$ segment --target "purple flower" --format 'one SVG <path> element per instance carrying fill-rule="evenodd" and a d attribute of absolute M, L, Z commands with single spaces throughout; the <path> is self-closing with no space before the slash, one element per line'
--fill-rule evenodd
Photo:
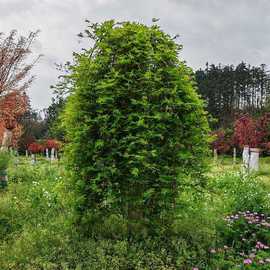
<path fill-rule="evenodd" d="M 252 264 L 252 260 L 250 259 L 245 259 L 243 263 L 247 265 Z"/>
<path fill-rule="evenodd" d="M 265 245 L 262 243 L 258 241 L 256 244 L 256 248 L 259 249 L 268 249 L 270 248 L 266 245 Z"/>

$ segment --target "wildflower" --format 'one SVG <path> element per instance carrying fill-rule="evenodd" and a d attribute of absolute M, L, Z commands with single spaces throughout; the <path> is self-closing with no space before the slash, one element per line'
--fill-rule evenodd
<path fill-rule="evenodd" d="M 250 259 L 245 259 L 244 261 L 245 262 L 243 263 L 247 265 L 252 264 L 252 260 Z"/>
<path fill-rule="evenodd" d="M 265 245 L 262 243 L 258 241 L 257 240 L 256 247 L 258 249 L 268 249 L 270 248 L 266 245 Z"/>
<path fill-rule="evenodd" d="M 258 249 L 262 249 L 264 245 L 260 242 L 258 241 L 257 240 L 256 247 Z"/>

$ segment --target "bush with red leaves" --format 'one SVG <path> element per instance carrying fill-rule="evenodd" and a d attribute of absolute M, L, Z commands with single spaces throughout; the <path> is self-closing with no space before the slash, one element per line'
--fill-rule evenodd
<path fill-rule="evenodd" d="M 234 139 L 237 145 L 241 148 L 245 145 L 247 145 L 251 147 L 257 147 L 259 142 L 260 138 L 257 137 L 256 126 L 256 122 L 254 119 L 247 115 L 245 115 L 236 120 L 234 126 Z"/>
<path fill-rule="evenodd" d="M 255 119 L 247 115 L 241 117 L 235 121 L 234 130 L 234 139 L 237 145 L 241 148 L 245 145 L 247 145 L 251 147 L 258 147 L 264 149 L 269 141 L 270 141 L 270 114 L 268 113 L 257 119 Z"/>
<path fill-rule="evenodd" d="M 59 150 L 61 146 L 61 143 L 58 141 L 54 139 L 47 139 L 44 143 L 44 148 L 52 149 L 53 148 L 57 150 Z"/>
<path fill-rule="evenodd" d="M 43 145 L 36 142 L 31 143 L 28 147 L 28 151 L 29 151 L 33 154 L 42 153 L 44 151 L 44 147 Z"/>

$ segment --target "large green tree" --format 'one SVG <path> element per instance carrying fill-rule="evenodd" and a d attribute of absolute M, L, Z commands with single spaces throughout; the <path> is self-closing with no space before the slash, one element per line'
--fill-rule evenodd
<path fill-rule="evenodd" d="M 70 68 L 71 72 L 69 77 L 72 87 L 63 118 L 67 134 L 68 145 L 66 151 L 69 167 L 73 172 L 73 181 L 77 194 L 77 212 L 81 222 L 89 224 L 95 214 L 100 213 L 99 219 L 115 212 L 126 218 L 130 224 L 169 224 L 168 220 L 172 220 L 177 204 L 177 199 L 185 187 L 199 188 L 204 185 L 205 157 L 207 153 L 207 142 L 208 126 L 202 102 L 196 93 L 191 70 L 177 56 L 182 47 L 156 25 L 150 27 L 137 23 L 107 21 L 101 24 L 90 24 L 83 35 L 94 41 L 94 46 L 75 55 L 75 64 Z M 159 226 L 149 226 L 154 229 Z"/>

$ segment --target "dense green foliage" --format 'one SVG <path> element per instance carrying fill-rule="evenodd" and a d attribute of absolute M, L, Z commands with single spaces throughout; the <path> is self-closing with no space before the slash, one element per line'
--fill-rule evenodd
<path fill-rule="evenodd" d="M 84 33 L 96 42 L 93 47 L 75 56 L 75 65 L 71 67 L 70 77 L 73 82 L 73 91 L 68 100 L 64 116 L 68 145 L 66 153 L 70 167 L 74 172 L 74 185 L 78 191 L 78 209 L 89 224 L 93 214 L 97 210 L 102 212 L 102 216 L 107 213 L 121 214 L 130 220 L 147 224 L 157 221 L 164 222 L 168 216 L 175 214 L 175 208 L 180 191 L 186 186 L 195 186 L 199 188 L 204 185 L 205 157 L 207 153 L 207 140 L 208 126 L 202 103 L 195 92 L 191 71 L 177 58 L 181 48 L 172 38 L 163 32 L 155 25 L 150 27 L 140 24 L 126 22 L 122 24 L 108 21 L 102 24 L 90 25 Z"/>
<path fill-rule="evenodd" d="M 60 115 L 64 108 L 65 102 L 65 98 L 62 94 L 55 92 L 55 96 L 56 97 L 52 98 L 52 102 L 50 106 L 45 110 L 45 119 L 44 119 L 47 125 L 48 129 L 48 137 L 53 138 L 60 140 L 64 140 L 64 131 L 61 125 Z"/>

